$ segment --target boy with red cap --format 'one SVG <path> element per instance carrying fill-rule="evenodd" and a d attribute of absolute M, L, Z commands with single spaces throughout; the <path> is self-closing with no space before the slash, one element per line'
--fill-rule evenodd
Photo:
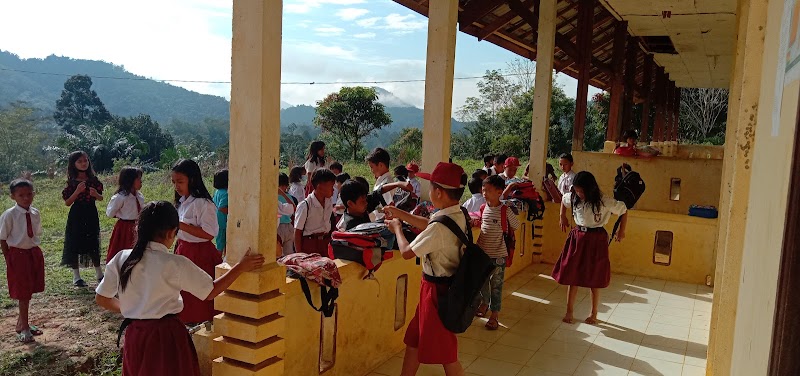
<path fill-rule="evenodd" d="M 408 172 L 408 180 L 411 184 L 413 188 L 413 192 L 417 197 L 421 197 L 421 187 L 420 182 L 416 179 L 416 175 L 420 170 L 418 164 L 411 162 L 407 164 L 406 168 Z"/>
<path fill-rule="evenodd" d="M 520 163 L 517 157 L 508 157 L 504 163 L 504 171 L 499 174 L 504 180 L 515 179 L 517 171 L 520 166 Z"/>
<path fill-rule="evenodd" d="M 438 314 L 438 296 L 447 292 L 450 279 L 458 269 L 463 253 L 463 244 L 445 225 L 437 222 L 429 224 L 428 218 L 411 215 L 394 207 L 383 208 L 389 218 L 388 225 L 396 235 L 398 248 L 405 259 L 420 257 L 423 261 L 423 278 L 420 291 L 420 301 L 414 317 L 409 324 L 404 340 L 407 346 L 401 375 L 409 376 L 416 374 L 420 364 L 442 364 L 446 375 L 463 375 L 463 369 L 458 360 L 458 348 L 456 335 L 445 328 Z M 418 173 L 418 177 L 431 181 L 430 200 L 438 210 L 430 219 L 442 216 L 448 216 L 465 231 L 470 231 L 470 225 L 458 204 L 468 180 L 463 168 L 455 164 L 439 162 L 432 173 Z M 404 235 L 401 220 L 415 227 L 424 229 L 410 244 Z"/>
<path fill-rule="evenodd" d="M 33 293 L 43 292 L 45 287 L 43 254 L 39 246 L 42 229 L 39 211 L 31 206 L 35 194 L 32 183 L 25 179 L 17 179 L 11 182 L 9 189 L 11 198 L 16 202 L 15 206 L 5 211 L 0 218 L 0 247 L 6 262 L 9 297 L 19 301 L 19 316 L 16 324 L 17 340 L 23 343 L 29 343 L 34 341 L 33 336 L 43 334 L 36 326 L 29 324 L 29 310 L 30 302 Z"/>

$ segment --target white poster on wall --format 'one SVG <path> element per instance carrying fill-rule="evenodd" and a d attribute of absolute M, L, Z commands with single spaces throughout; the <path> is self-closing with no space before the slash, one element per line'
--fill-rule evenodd
<path fill-rule="evenodd" d="M 781 105 L 784 87 L 796 80 L 800 79 L 800 3 L 796 0 L 785 0 L 782 21 L 781 19 L 780 42 L 778 52 L 778 69 L 776 69 L 776 77 L 775 94 L 773 102 L 772 121 L 772 137 L 778 137 L 780 129 L 780 121 Z"/>

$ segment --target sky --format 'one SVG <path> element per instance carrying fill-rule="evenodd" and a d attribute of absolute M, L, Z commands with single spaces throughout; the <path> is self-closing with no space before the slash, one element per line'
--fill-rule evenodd
<path fill-rule="evenodd" d="M 0 49 L 12 52 L 23 58 L 42 58 L 53 55 L 82 59 L 100 60 L 124 66 L 131 73 L 161 80 L 230 81 L 232 0 L 140 0 L 136 1 L 94 0 L 26 0 L 0 2 Z M 282 82 L 331 82 L 424 79 L 428 19 L 390 0 L 284 0 L 282 63 Z M 491 69 L 503 70 L 518 56 L 488 42 L 480 42 L 474 37 L 459 32 L 457 36 L 455 77 L 476 77 Z M 344 85 L 295 85 L 283 84 L 281 99 L 291 105 L 312 104 Z M 376 84 L 408 103 L 421 108 L 424 101 L 424 82 Z M 478 95 L 477 79 L 454 81 L 453 112 L 457 111 L 467 97 Z M 193 91 L 230 98 L 230 84 L 173 83 Z M 558 75 L 556 81 L 570 97 L 575 97 L 576 81 L 565 75 Z M 598 90 L 590 87 L 590 95 Z"/>

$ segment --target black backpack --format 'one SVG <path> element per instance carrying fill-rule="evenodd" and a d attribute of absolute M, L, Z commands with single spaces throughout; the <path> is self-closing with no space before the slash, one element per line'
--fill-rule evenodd
<path fill-rule="evenodd" d="M 480 291 L 488 280 L 495 267 L 492 261 L 486 253 L 473 242 L 471 230 L 465 233 L 452 218 L 444 215 L 431 220 L 431 223 L 442 223 L 450 229 L 466 247 L 456 272 L 450 279 L 451 281 L 446 294 L 439 296 L 438 314 L 445 328 L 454 333 L 463 333 L 469 328 L 476 313 L 481 303 Z M 470 224 L 470 218 L 466 210 L 462 206 L 461 210 L 466 219 L 466 223 Z"/>
<path fill-rule="evenodd" d="M 630 165 L 623 163 L 617 170 L 617 174 L 615 178 L 614 193 L 614 198 L 625 203 L 627 209 L 631 209 L 641 197 L 645 190 L 646 186 L 639 173 L 633 171 Z M 609 242 L 610 245 L 620 225 L 621 218 L 617 218 Z"/>

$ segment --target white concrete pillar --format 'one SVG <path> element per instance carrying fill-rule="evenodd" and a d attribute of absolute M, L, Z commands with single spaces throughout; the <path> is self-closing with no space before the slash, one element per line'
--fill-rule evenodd
<path fill-rule="evenodd" d="M 540 0 L 535 81 L 533 104 L 529 162 L 530 163 L 529 178 L 535 182 L 541 182 L 546 173 L 547 153 L 548 148 L 553 71 L 556 24 L 556 6 L 557 0 Z"/>

